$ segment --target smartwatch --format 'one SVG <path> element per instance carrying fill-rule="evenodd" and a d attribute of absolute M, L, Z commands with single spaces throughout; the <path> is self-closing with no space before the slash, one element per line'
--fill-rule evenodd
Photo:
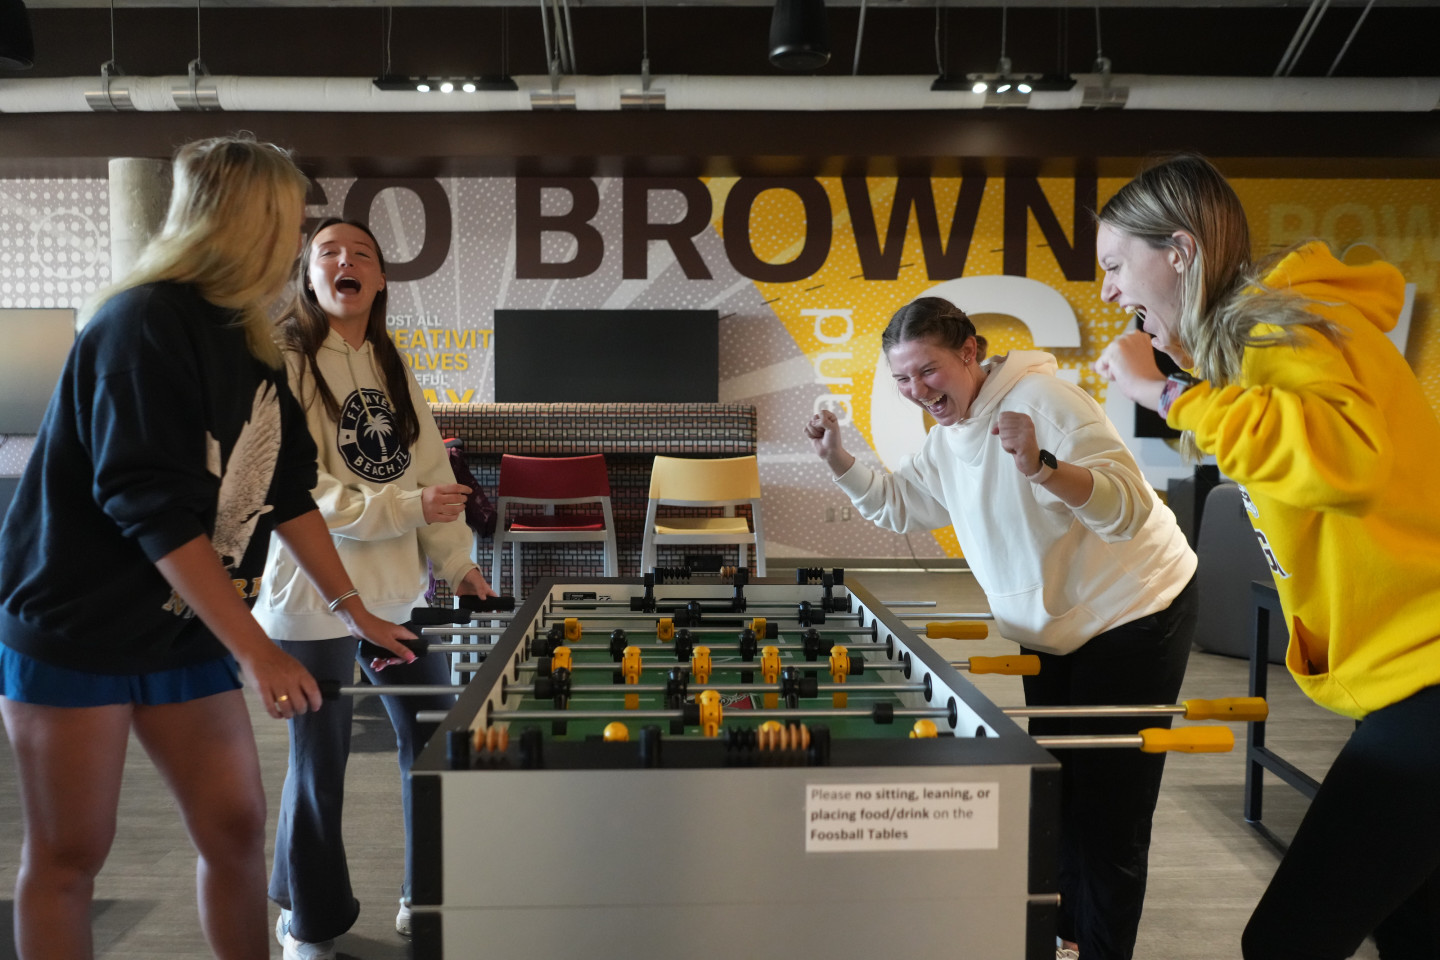
<path fill-rule="evenodd" d="M 1033 483 L 1044 484 L 1058 468 L 1058 462 L 1055 456 L 1047 450 L 1041 449 L 1038 455 L 1039 467 L 1035 473 L 1026 476 L 1027 480 Z"/>

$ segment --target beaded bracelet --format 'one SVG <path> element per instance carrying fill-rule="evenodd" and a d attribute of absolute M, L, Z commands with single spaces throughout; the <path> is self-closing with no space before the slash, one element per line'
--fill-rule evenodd
<path fill-rule="evenodd" d="M 1183 392 L 1200 382 L 1194 378 L 1184 374 L 1172 374 L 1167 379 L 1162 389 L 1158 409 L 1159 416 L 1164 419 L 1168 419 L 1169 409 Z"/>

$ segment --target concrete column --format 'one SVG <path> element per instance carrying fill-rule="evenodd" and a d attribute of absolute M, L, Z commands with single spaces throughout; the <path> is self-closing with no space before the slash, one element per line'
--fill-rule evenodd
<path fill-rule="evenodd" d="M 171 161 L 142 158 L 112 158 L 108 164 L 109 186 L 111 281 L 118 282 L 130 272 L 147 242 L 159 231 L 164 221 L 173 182 Z"/>

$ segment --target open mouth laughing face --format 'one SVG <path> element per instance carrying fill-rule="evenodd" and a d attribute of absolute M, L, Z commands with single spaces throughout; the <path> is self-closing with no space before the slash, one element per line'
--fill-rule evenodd
<path fill-rule="evenodd" d="M 1112 302 L 1138 319 L 1143 330 L 1151 336 L 1154 347 L 1168 354 L 1184 367 L 1191 367 L 1192 359 L 1180 341 L 1180 300 L 1182 276 L 1178 252 L 1171 248 L 1156 248 L 1144 240 L 1101 223 L 1097 233 L 1097 257 L 1104 272 L 1101 297 L 1106 302 Z"/>
<path fill-rule="evenodd" d="M 968 364 L 964 352 L 921 339 L 899 343 L 889 349 L 887 357 L 896 385 L 902 395 L 923 408 L 939 424 L 948 426 L 965 419 L 982 382 L 972 353 Z"/>
<path fill-rule="evenodd" d="M 307 275 L 308 282 L 322 310 L 333 319 L 367 318 L 375 297 L 386 285 L 375 243 L 365 231 L 348 224 L 332 224 L 319 233 L 312 244 Z"/>

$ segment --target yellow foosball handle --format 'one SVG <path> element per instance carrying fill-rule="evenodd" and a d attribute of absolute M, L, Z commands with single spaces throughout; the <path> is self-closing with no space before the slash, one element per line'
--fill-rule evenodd
<path fill-rule="evenodd" d="M 1264 721 L 1268 716 L 1268 706 L 1263 697 L 1237 697 L 1216 699 L 1191 699 L 1183 701 L 1186 719 L 1193 720 Z"/>
<path fill-rule="evenodd" d="M 985 639 L 988 635 L 988 625 L 982 621 L 954 621 L 952 622 L 930 622 L 926 624 L 926 637 L 932 639 Z"/>
<path fill-rule="evenodd" d="M 976 674 L 992 673 L 996 674 L 1020 676 L 1032 676 L 1040 674 L 1041 666 L 1039 657 L 1035 655 L 1010 655 L 1006 656 L 987 657 L 977 656 L 969 659 L 969 672 Z"/>
<path fill-rule="evenodd" d="M 1230 752 L 1235 744 L 1233 734 L 1228 727 L 1218 726 L 1203 727 L 1197 726 L 1172 729 L 1152 728 L 1141 730 L 1142 752 L 1157 753 L 1172 751 L 1191 753 L 1214 752 Z"/>

